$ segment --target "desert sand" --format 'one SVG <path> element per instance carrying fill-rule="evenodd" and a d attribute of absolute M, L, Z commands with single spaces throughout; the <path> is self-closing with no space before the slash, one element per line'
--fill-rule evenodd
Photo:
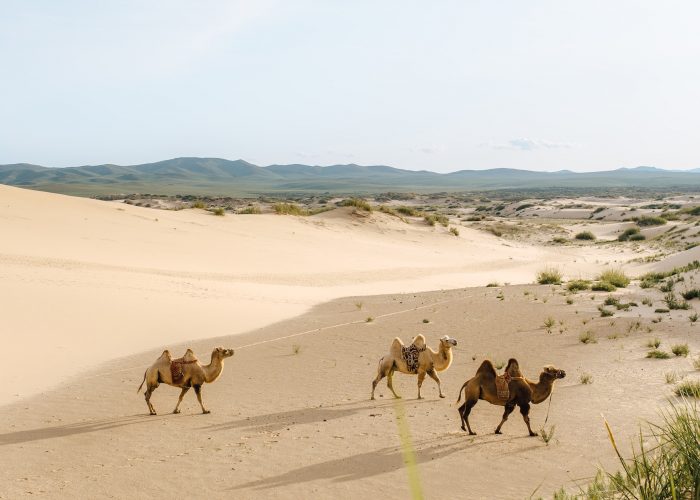
<path fill-rule="evenodd" d="M 656 419 L 673 387 L 663 381 L 667 370 L 689 375 L 693 367 L 687 357 L 661 361 L 644 359 L 646 339 L 657 335 L 665 345 L 688 343 L 692 353 L 700 347 L 685 311 L 673 311 L 657 323 L 651 307 L 623 310 L 613 318 L 601 318 L 596 307 L 607 294 L 583 292 L 567 303 L 561 287 L 532 285 L 536 272 L 547 264 L 559 267 L 567 277 L 592 277 L 607 265 L 618 266 L 641 254 L 604 246 L 552 247 L 509 241 L 464 226 L 457 238 L 442 227 L 406 223 L 381 213 L 362 215 L 347 207 L 305 218 L 271 215 L 217 217 L 201 210 L 163 211 L 0 186 L 0 300 L 3 305 L 3 346 L 6 351 L 0 397 L 0 460 L 0 499 L 39 495 L 48 498 L 154 498 L 173 495 L 216 498 L 355 498 L 361 495 L 408 498 L 411 494 L 396 417 L 405 413 L 417 465 L 418 486 L 427 498 L 523 498 L 585 483 L 599 465 L 615 465 L 600 414 L 606 414 L 620 442 L 628 443 L 645 419 Z M 480 401 L 470 418 L 477 437 L 461 432 L 455 402 L 459 388 L 485 358 L 503 361 L 516 356 L 526 375 L 534 380 L 545 363 L 567 370 L 568 376 L 555 385 L 548 424 L 557 426 L 550 445 L 527 435 L 521 416 L 515 411 L 499 437 L 492 434 L 503 409 Z M 152 399 L 160 415 L 148 416 L 143 396 L 135 394 L 146 367 L 167 347 L 177 356 L 190 346 L 204 362 L 216 345 L 237 349 L 218 381 L 202 390 L 211 414 L 202 416 L 193 393 L 186 396 L 180 415 L 171 415 L 179 390 L 161 385 Z M 397 373 L 394 385 L 405 399 L 394 401 L 381 381 L 376 402 L 368 399 L 377 363 L 396 335 L 407 341 L 422 332 L 433 347 L 444 333 L 458 340 L 453 366 L 441 375 L 447 399 L 439 400 L 433 380 L 424 382 L 424 400 L 416 401 L 416 378 Z M 625 300 L 637 300 L 652 293 L 633 287 L 615 293 Z M 541 427 L 548 409 L 544 403 L 532 409 L 533 428 Z M 583 330 L 591 330 L 598 343 L 582 344 L 577 338 Z M 542 324 L 549 316 L 557 321 L 549 333 Z M 578 378 L 589 373 L 595 383 L 583 385 Z M 626 265 L 633 276 L 643 266 Z"/>

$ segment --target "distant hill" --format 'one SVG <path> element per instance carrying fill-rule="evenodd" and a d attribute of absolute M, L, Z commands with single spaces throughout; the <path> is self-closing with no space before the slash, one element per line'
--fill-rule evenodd
<path fill-rule="evenodd" d="M 658 189 L 700 189 L 700 169 L 685 172 L 665 170 L 654 167 L 621 168 L 616 170 L 585 173 L 578 173 L 565 170 L 554 172 L 541 172 L 503 168 L 484 170 L 465 170 L 444 174 L 427 171 L 412 171 L 385 166 L 335 165 L 323 167 L 299 164 L 258 166 L 239 159 L 234 161 L 215 158 L 178 158 L 154 163 L 126 166 L 109 164 L 61 168 L 51 168 L 23 163 L 0 166 L 0 183 L 59 193 L 86 196 L 131 193 L 210 195 L 221 196 L 255 196 L 263 194 L 346 193 L 374 193 L 390 191 L 404 191 L 422 192 L 560 188 L 565 189 L 639 188 Z"/>

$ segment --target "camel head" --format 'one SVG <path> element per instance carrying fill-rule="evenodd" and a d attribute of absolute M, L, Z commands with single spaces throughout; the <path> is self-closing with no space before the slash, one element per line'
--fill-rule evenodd
<path fill-rule="evenodd" d="M 446 349 L 450 349 L 452 347 L 457 346 L 457 342 L 455 339 L 451 338 L 447 335 L 445 335 L 439 339 L 442 347 Z"/>
<path fill-rule="evenodd" d="M 552 380 L 565 378 L 566 374 L 565 371 L 558 369 L 551 365 L 547 365 L 543 367 L 542 376 L 552 379 Z"/>
<path fill-rule="evenodd" d="M 212 359 L 218 358 L 223 360 L 225 358 L 230 357 L 234 355 L 234 350 L 232 349 L 226 349 L 222 347 L 218 347 L 213 350 L 212 355 Z"/>

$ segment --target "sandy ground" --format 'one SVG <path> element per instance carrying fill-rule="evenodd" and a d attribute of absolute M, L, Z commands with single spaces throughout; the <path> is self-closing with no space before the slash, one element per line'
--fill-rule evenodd
<path fill-rule="evenodd" d="M 0 498 L 160 498 L 175 495 L 216 498 L 304 498 L 411 497 L 397 421 L 405 413 L 417 464 L 418 484 L 426 498 L 526 498 L 533 494 L 547 496 L 561 485 L 571 488 L 594 474 L 598 464 L 615 465 L 600 414 L 606 414 L 621 443 L 629 444 L 644 419 L 655 418 L 672 391 L 663 374 L 696 377 L 689 359 L 645 360 L 647 338 L 658 336 L 667 350 L 673 343 L 688 343 L 693 354 L 700 347 L 686 311 L 673 311 L 657 323 L 653 309 L 662 305 L 660 291 L 631 289 L 617 294 L 631 301 L 654 293 L 654 303 L 601 319 L 597 307 L 607 294 L 578 293 L 568 305 L 560 287 L 525 285 L 483 288 L 489 282 L 529 283 L 544 264 L 560 265 L 568 276 L 592 276 L 605 264 L 629 259 L 617 249 L 582 247 L 561 248 L 521 245 L 462 227 L 458 239 L 441 228 L 405 224 L 387 216 L 357 217 L 349 209 L 307 218 L 258 215 L 217 217 L 201 211 L 166 212 L 28 191 L 0 186 L 0 296 L 5 356 L 0 398 Z M 513 413 L 501 436 L 492 435 L 502 410 L 481 401 L 470 417 L 478 436 L 462 434 L 454 402 L 459 388 L 485 357 L 500 361 L 517 357 L 526 375 L 535 379 L 544 363 L 554 363 L 569 375 L 556 385 L 548 423 L 557 426 L 551 443 L 528 437 L 518 412 Z M 142 395 L 135 394 L 145 369 L 167 346 L 177 355 L 190 345 L 204 362 L 216 344 L 237 349 L 220 379 L 202 391 L 212 414 L 201 415 L 193 393 L 187 395 L 180 415 L 170 415 L 179 391 L 163 385 L 152 399 L 160 415 L 148 417 Z M 405 398 L 394 402 L 382 381 L 376 402 L 368 400 L 377 362 L 396 335 L 408 341 L 421 332 L 433 347 L 444 333 L 458 339 L 453 366 L 441 375 L 447 399 L 438 399 L 434 381 L 425 381 L 424 400 L 416 400 L 415 378 L 397 374 L 394 385 Z M 545 404 L 532 408 L 533 427 L 540 428 L 548 411 Z M 591 331 L 598 343 L 583 345 L 577 338 L 582 331 Z M 547 316 L 557 320 L 550 334 L 542 325 Z M 582 373 L 593 375 L 592 385 L 578 382 Z"/>

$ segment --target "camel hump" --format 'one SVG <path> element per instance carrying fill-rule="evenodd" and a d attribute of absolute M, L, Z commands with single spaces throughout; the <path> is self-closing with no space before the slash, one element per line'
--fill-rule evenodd
<path fill-rule="evenodd" d="M 477 375 L 486 375 L 490 376 L 494 378 L 498 375 L 493 364 L 490 360 L 486 359 L 488 360 L 484 360 L 477 370 Z"/>
<path fill-rule="evenodd" d="M 196 357 L 192 350 L 188 348 L 182 358 L 185 361 L 194 361 L 198 359 Z"/>
<path fill-rule="evenodd" d="M 164 360 L 171 361 L 172 359 L 172 357 L 169 351 L 169 350 L 165 349 L 159 358 L 159 360 Z"/>
<path fill-rule="evenodd" d="M 509 359 L 509 360 L 504 373 L 508 373 L 512 377 L 523 377 L 522 373 L 520 370 L 519 365 L 517 360 L 513 358 Z"/>
<path fill-rule="evenodd" d="M 426 344 L 425 337 L 421 334 L 419 334 L 413 339 L 412 344 L 413 345 L 420 349 L 424 348 Z"/>
<path fill-rule="evenodd" d="M 390 354 L 393 359 L 401 359 L 402 348 L 404 347 L 404 343 L 402 342 L 400 338 L 396 337 L 392 342 L 390 349 Z"/>

